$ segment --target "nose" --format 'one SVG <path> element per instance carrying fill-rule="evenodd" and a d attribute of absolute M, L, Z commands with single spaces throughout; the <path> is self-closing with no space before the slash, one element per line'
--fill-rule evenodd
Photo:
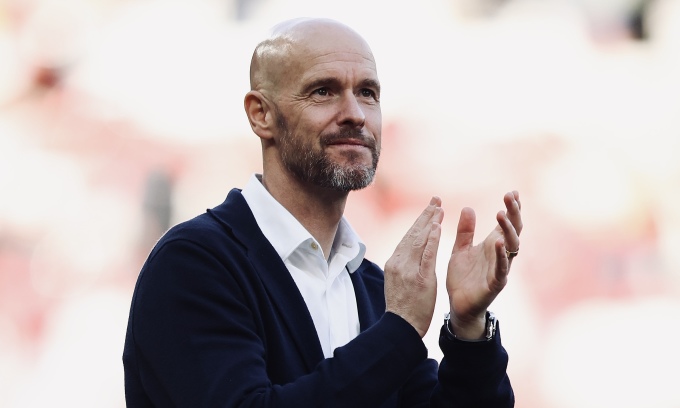
<path fill-rule="evenodd" d="M 338 118 L 338 126 L 348 126 L 354 128 L 360 128 L 364 126 L 365 120 L 365 114 L 360 103 L 355 95 L 349 91 L 341 100 L 341 109 Z"/>

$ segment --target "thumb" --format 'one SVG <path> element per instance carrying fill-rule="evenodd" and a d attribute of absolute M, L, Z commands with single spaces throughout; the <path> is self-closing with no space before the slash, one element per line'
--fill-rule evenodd
<path fill-rule="evenodd" d="M 457 229 L 456 237 L 453 248 L 453 252 L 465 249 L 473 244 L 474 234 L 476 222 L 476 216 L 474 210 L 468 207 L 464 207 L 461 212 Z"/>

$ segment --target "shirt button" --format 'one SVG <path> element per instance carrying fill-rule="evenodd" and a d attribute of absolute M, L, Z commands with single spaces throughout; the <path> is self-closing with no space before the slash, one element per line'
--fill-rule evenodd
<path fill-rule="evenodd" d="M 311 243 L 311 247 L 313 250 L 317 250 L 318 249 L 318 245 L 314 242 Z"/>

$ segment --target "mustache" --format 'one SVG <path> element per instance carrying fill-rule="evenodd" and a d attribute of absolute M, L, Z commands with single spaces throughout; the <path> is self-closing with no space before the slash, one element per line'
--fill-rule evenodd
<path fill-rule="evenodd" d="M 345 129 L 338 132 L 329 133 L 322 135 L 321 140 L 322 145 L 326 146 L 341 141 L 352 140 L 358 142 L 372 150 L 376 150 L 376 139 L 365 134 L 359 129 Z"/>

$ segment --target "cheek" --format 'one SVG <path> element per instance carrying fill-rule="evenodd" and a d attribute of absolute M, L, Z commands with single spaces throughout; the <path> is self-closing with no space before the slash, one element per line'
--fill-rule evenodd
<path fill-rule="evenodd" d="M 323 109 L 319 107 L 309 107 L 301 111 L 296 124 L 296 129 L 299 134 L 303 135 L 307 138 L 317 137 L 333 122 L 332 117 L 332 112 L 328 109 Z"/>
<path fill-rule="evenodd" d="M 373 111 L 366 114 L 366 128 L 373 134 L 375 138 L 377 143 L 379 144 L 381 139 L 382 119 L 381 113 L 379 109 L 377 111 Z"/>

